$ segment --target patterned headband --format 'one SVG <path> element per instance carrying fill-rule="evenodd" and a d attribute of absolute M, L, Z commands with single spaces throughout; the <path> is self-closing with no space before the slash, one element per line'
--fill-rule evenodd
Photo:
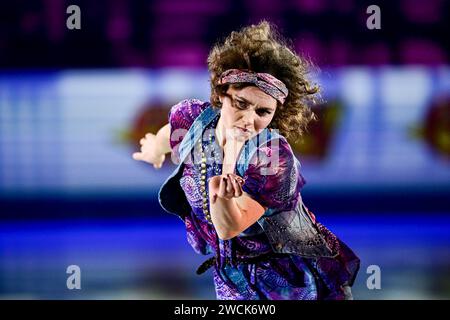
<path fill-rule="evenodd" d="M 219 84 L 240 83 L 251 83 L 255 85 L 264 92 L 283 104 L 288 94 L 288 90 L 284 83 L 276 78 L 270 74 L 266 73 L 258 73 L 248 70 L 234 69 L 230 69 L 223 72 L 219 80 Z"/>

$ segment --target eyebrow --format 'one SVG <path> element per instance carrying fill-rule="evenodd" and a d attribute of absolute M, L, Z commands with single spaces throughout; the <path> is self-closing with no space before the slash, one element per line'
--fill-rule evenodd
<path fill-rule="evenodd" d="M 252 103 L 246 99 L 240 96 L 236 95 L 236 97 L 242 100 L 246 103 L 250 105 L 252 105 Z M 273 108 L 261 106 L 260 108 L 265 109 L 272 111 L 274 111 L 274 109 Z"/>

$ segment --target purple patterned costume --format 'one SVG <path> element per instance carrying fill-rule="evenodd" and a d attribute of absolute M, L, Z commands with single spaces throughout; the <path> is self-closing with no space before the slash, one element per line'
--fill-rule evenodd
<path fill-rule="evenodd" d="M 228 240 L 220 240 L 213 225 L 206 219 L 202 205 L 202 196 L 199 190 L 200 180 L 200 170 L 193 164 L 184 164 L 180 184 L 192 209 L 184 218 L 188 241 L 197 253 L 207 255 L 212 253 L 215 257 L 213 268 L 213 275 L 217 298 L 238 300 L 269 299 L 301 300 L 308 299 L 344 299 L 349 296 L 345 288 L 352 286 L 359 268 L 359 259 L 349 248 L 324 227 L 317 224 L 335 240 L 340 251 L 336 258 L 306 258 L 291 254 L 275 254 L 265 233 L 261 232 L 250 236 L 238 236 Z M 286 139 L 281 139 L 276 147 L 266 146 L 262 151 L 267 153 L 279 152 L 279 166 L 275 175 L 260 175 L 261 164 L 255 161 L 249 166 L 243 178 L 247 180 L 242 189 L 264 207 L 289 209 L 294 207 L 300 199 L 300 191 L 305 183 L 299 167 L 295 168 L 294 155 Z M 188 130 L 194 121 L 210 103 L 192 99 L 183 101 L 172 107 L 169 117 L 172 134 L 178 128 Z M 221 175 L 222 151 L 212 136 L 201 144 L 216 161 L 209 161 L 206 170 L 207 182 L 212 176 Z M 170 141 L 174 157 L 179 158 L 178 147 L 182 137 L 178 141 Z M 297 192 L 285 191 L 287 179 Z M 216 128 L 218 117 L 205 128 L 210 129 Z"/>

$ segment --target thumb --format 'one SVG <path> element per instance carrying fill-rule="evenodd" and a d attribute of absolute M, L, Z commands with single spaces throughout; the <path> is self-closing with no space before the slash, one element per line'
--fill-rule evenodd
<path fill-rule="evenodd" d="M 140 152 L 134 152 L 132 156 L 134 160 L 140 160 L 144 159 L 142 157 L 142 153 Z"/>
<path fill-rule="evenodd" d="M 164 159 L 163 159 L 159 161 L 154 163 L 153 165 L 155 169 L 160 169 L 162 166 Z"/>
<path fill-rule="evenodd" d="M 164 162 L 166 157 L 165 154 L 162 154 L 159 159 L 160 160 L 154 163 L 154 168 L 156 169 L 160 169 L 162 166 Z"/>

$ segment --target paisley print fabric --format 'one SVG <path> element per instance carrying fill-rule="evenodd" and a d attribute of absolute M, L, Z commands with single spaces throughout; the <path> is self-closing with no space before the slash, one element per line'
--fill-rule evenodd
<path fill-rule="evenodd" d="M 359 258 L 330 231 L 320 224 L 317 225 L 334 243 L 340 254 L 335 258 L 308 258 L 287 254 L 274 254 L 265 232 L 252 232 L 247 236 L 241 235 L 229 240 L 219 239 L 213 225 L 207 221 L 203 211 L 201 194 L 199 190 L 200 172 L 194 164 L 184 164 L 183 173 L 180 184 L 192 209 L 185 219 L 188 242 L 198 254 L 211 255 L 216 257 L 212 271 L 217 298 L 238 300 L 271 299 L 311 300 L 318 299 L 349 299 L 349 288 L 354 282 L 359 266 Z M 289 209 L 294 208 L 300 199 L 300 191 L 306 182 L 301 173 L 300 165 L 296 163 L 291 147 L 284 138 L 276 143 L 266 145 L 258 151 L 268 154 L 279 151 L 279 164 L 271 175 L 260 175 L 267 165 L 257 159 L 252 161 L 243 178 L 246 179 L 243 190 L 262 205 L 269 208 Z M 188 130 L 198 115 L 209 106 L 209 102 L 193 99 L 182 101 L 171 108 L 169 115 L 169 121 L 172 133 L 179 129 Z M 216 152 L 222 152 L 214 139 L 202 139 L 203 148 L 210 148 Z M 213 176 L 221 173 L 221 165 L 213 169 L 209 162 L 206 169 L 207 181 Z M 179 157 L 177 148 L 183 137 L 181 136 L 171 142 L 172 151 L 175 158 Z M 218 117 L 209 125 L 206 129 L 214 129 L 217 124 Z M 259 226 L 255 224 L 250 229 L 258 230 Z"/>

